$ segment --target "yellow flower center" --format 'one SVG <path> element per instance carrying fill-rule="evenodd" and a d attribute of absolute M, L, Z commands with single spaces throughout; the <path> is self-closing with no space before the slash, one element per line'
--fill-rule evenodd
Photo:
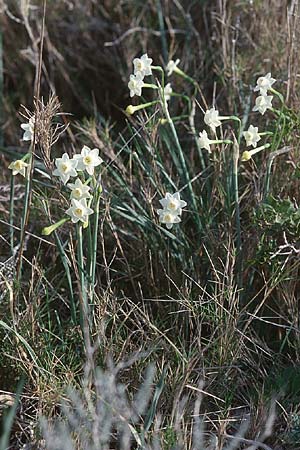
<path fill-rule="evenodd" d="M 137 68 L 138 70 L 142 70 L 143 66 L 143 63 L 140 61 L 138 61 L 137 64 Z"/>
<path fill-rule="evenodd" d="M 73 195 L 73 196 L 77 198 L 81 197 L 82 193 L 81 189 L 77 188 L 75 190 L 74 188 Z"/>
<path fill-rule="evenodd" d="M 91 156 L 85 156 L 83 159 L 84 164 L 89 165 L 92 163 L 92 159 Z"/>
<path fill-rule="evenodd" d="M 262 78 L 260 81 L 260 86 L 267 86 L 268 84 L 268 80 L 266 78 Z"/>
<path fill-rule="evenodd" d="M 61 166 L 61 171 L 65 173 L 69 170 L 69 165 L 66 163 L 62 163 Z"/>
<path fill-rule="evenodd" d="M 258 97 L 257 102 L 259 106 L 263 106 L 265 103 L 266 102 L 264 96 L 260 96 L 262 97 Z"/>
<path fill-rule="evenodd" d="M 169 209 L 175 210 L 177 206 L 176 202 L 175 202 L 171 200 L 169 203 Z"/>
<path fill-rule="evenodd" d="M 23 165 L 23 162 L 21 160 L 17 160 L 16 162 L 15 160 L 15 169 L 18 170 L 22 169 Z"/>
<path fill-rule="evenodd" d="M 170 223 L 172 221 L 172 217 L 171 214 L 165 214 L 164 219 L 166 223 Z"/>
<path fill-rule="evenodd" d="M 74 212 L 76 216 L 82 216 L 83 214 L 83 209 L 79 208 L 76 208 Z"/>

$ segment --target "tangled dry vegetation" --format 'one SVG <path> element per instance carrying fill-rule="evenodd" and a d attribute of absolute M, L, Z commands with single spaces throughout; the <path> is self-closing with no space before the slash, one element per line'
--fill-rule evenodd
<path fill-rule="evenodd" d="M 299 54 L 300 12 L 297 0 L 163 0 L 133 1 L 47 0 L 43 41 L 43 1 L 1 0 L 1 88 L 0 257 L 0 402 L 1 432 L 0 449 L 102 449 L 251 449 L 295 450 L 300 447 L 299 291 Z M 231 159 L 216 151 L 207 170 L 199 170 L 200 161 L 192 135 L 202 126 L 201 107 L 216 103 L 219 109 L 240 116 L 244 125 L 251 116 L 255 79 L 270 71 L 276 77 L 279 91 L 284 95 L 288 122 L 276 127 L 270 118 L 263 121 L 278 137 L 272 141 L 273 158 L 260 155 L 240 170 L 240 211 L 243 246 L 242 290 L 237 280 L 235 209 L 226 192 Z M 99 148 L 106 165 L 102 181 L 96 284 L 89 333 L 71 315 L 72 300 L 80 297 L 80 274 L 76 268 L 76 238 L 69 222 L 52 237 L 41 236 L 43 227 L 60 219 L 67 200 L 58 182 L 53 187 L 43 175 L 51 173 L 55 157 L 78 151 L 84 145 Z M 156 108 L 130 117 L 123 112 L 130 101 L 127 86 L 133 58 L 147 52 L 159 66 L 179 57 L 181 69 L 196 81 L 201 90 L 196 99 L 193 89 L 182 77 L 172 79 L 172 88 L 189 98 L 195 112 L 184 118 L 185 98 L 174 97 L 171 109 L 191 172 L 195 177 L 195 195 L 199 206 L 200 228 L 191 212 L 171 239 L 155 225 L 158 196 L 173 184 L 182 186 L 184 177 L 172 152 L 172 136 L 159 120 Z M 25 184 L 17 177 L 14 186 L 15 224 L 13 238 L 10 226 L 11 178 L 8 164 L 28 151 L 20 139 L 20 123 L 32 111 L 38 116 L 36 162 L 30 198 L 31 206 L 26 233 L 19 235 Z M 270 169 L 270 181 L 266 197 L 265 175 Z"/>

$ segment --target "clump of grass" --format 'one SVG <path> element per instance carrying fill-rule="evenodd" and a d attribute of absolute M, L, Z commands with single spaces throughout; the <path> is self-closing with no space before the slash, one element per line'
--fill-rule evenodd
<path fill-rule="evenodd" d="M 84 385 L 82 391 L 69 390 L 68 397 L 61 406 L 61 417 L 53 422 L 43 419 L 42 424 L 45 446 L 49 450 L 72 449 L 82 449 L 99 450 L 109 448 L 113 445 L 125 450 L 135 447 L 146 449 L 162 449 L 166 448 L 207 450 L 212 448 L 225 449 L 237 449 L 245 445 L 251 445 L 255 448 L 270 449 L 263 442 L 272 432 L 272 427 L 274 419 L 274 411 L 270 409 L 264 428 L 256 441 L 245 438 L 245 434 L 249 426 L 249 418 L 245 416 L 238 419 L 234 434 L 227 434 L 222 431 L 222 426 L 214 432 L 205 432 L 206 415 L 200 414 L 201 396 L 199 392 L 194 404 L 191 423 L 184 424 L 183 413 L 187 405 L 187 398 L 182 398 L 178 406 L 174 424 L 167 427 L 162 426 L 164 419 L 157 410 L 157 403 L 156 399 L 163 388 L 163 379 L 160 387 L 161 380 L 155 387 L 153 367 L 148 367 L 143 382 L 135 391 L 129 400 L 126 387 L 118 381 L 118 371 L 129 363 L 120 363 L 115 367 L 110 364 L 110 368 L 105 371 L 97 369 L 93 381 L 94 388 L 92 392 Z M 202 392 L 203 384 L 196 391 Z"/>

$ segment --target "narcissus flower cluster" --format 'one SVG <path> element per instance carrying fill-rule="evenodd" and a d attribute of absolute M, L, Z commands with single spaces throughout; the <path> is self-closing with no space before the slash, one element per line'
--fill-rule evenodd
<path fill-rule="evenodd" d="M 220 116 L 218 110 L 213 107 L 205 111 L 204 118 L 204 123 L 209 126 L 213 133 L 216 134 L 216 128 L 221 125 L 221 121 L 230 118 L 226 116 Z M 227 142 L 227 141 L 215 139 L 209 139 L 206 129 L 201 132 L 199 132 L 199 136 L 198 143 L 201 149 L 206 149 L 211 154 L 211 145 L 219 143 Z"/>
<path fill-rule="evenodd" d="M 128 87 L 130 91 L 130 97 L 136 96 L 142 96 L 142 88 L 144 85 L 144 77 L 152 74 L 151 64 L 153 60 L 149 58 L 147 54 L 143 54 L 140 58 L 135 58 L 133 61 L 134 69 L 134 73 L 130 75 L 130 79 L 128 83 Z"/>
<path fill-rule="evenodd" d="M 182 209 L 188 204 L 180 198 L 180 192 L 173 193 L 175 194 L 166 193 L 165 197 L 160 200 L 159 201 L 163 208 L 164 209 L 158 209 L 157 212 L 159 216 L 159 221 L 164 224 L 165 224 L 168 229 L 171 229 L 174 224 L 181 222 Z"/>
<path fill-rule="evenodd" d="M 71 201 L 71 205 L 66 212 L 70 217 L 73 223 L 81 222 L 85 224 L 88 220 L 89 215 L 93 214 L 93 210 L 90 206 L 93 197 L 90 192 L 91 188 L 88 185 L 89 179 L 84 182 L 78 177 L 78 172 L 87 172 L 88 176 L 93 176 L 96 167 L 97 167 L 104 162 L 99 155 L 99 148 L 91 149 L 84 145 L 80 154 L 75 154 L 71 159 L 67 153 L 63 154 L 61 158 L 56 158 L 55 163 L 56 168 L 53 172 L 53 175 L 60 177 L 61 181 L 71 189 L 70 199 Z M 74 183 L 68 183 L 69 179 L 77 177 Z"/>
<path fill-rule="evenodd" d="M 273 97 L 272 95 L 268 95 L 268 90 L 272 90 L 272 86 L 276 81 L 277 80 L 271 77 L 271 72 L 266 75 L 258 78 L 256 87 L 254 89 L 255 92 L 259 91 L 260 95 L 256 98 L 255 105 L 253 109 L 253 111 L 257 111 L 264 115 L 267 110 L 268 109 L 272 109 L 272 103 Z"/>
<path fill-rule="evenodd" d="M 280 96 L 272 87 L 277 80 L 271 77 L 271 73 L 268 73 L 264 76 L 262 76 L 257 79 L 256 86 L 254 89 L 254 92 L 259 92 L 260 95 L 256 98 L 255 102 L 255 106 L 253 107 L 253 111 L 257 111 L 261 114 L 264 115 L 267 110 L 272 108 L 273 95 L 268 95 L 268 90 Z M 261 135 L 269 134 L 268 132 L 258 133 L 258 127 L 255 127 L 251 124 L 247 130 L 243 132 L 243 136 L 246 142 L 247 147 L 252 146 L 253 149 L 244 151 L 241 156 L 241 160 L 245 162 L 250 160 L 254 154 L 258 153 L 263 150 L 269 147 L 271 144 L 266 144 L 259 147 L 256 146 L 261 139 Z"/>

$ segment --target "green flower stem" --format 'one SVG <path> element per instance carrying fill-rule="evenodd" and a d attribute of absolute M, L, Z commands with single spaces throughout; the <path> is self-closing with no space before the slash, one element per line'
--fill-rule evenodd
<path fill-rule="evenodd" d="M 21 160 L 22 161 L 26 162 L 26 160 L 30 160 L 31 153 L 29 152 L 30 153 L 26 153 Z"/>
<path fill-rule="evenodd" d="M 237 142 L 233 146 L 233 183 L 235 206 L 236 225 L 237 233 L 237 238 L 236 242 L 237 252 L 236 260 L 237 284 L 240 289 L 242 286 L 242 250 L 241 235 L 240 212 L 239 200 L 238 183 L 238 170 L 239 150 L 239 146 Z"/>
<path fill-rule="evenodd" d="M 233 141 L 229 140 L 211 140 L 210 143 L 213 144 L 220 144 L 224 143 L 225 144 L 233 144 Z"/>
<path fill-rule="evenodd" d="M 148 88 L 155 89 L 155 90 L 159 89 L 158 86 L 157 86 L 153 84 L 148 83 L 144 83 L 143 86 L 143 88 Z"/>
<path fill-rule="evenodd" d="M 202 148 L 200 146 L 198 136 L 196 132 L 195 123 L 195 101 L 192 102 L 194 103 L 190 106 L 189 111 L 190 111 L 189 118 L 189 122 L 191 131 L 195 139 L 195 141 L 199 157 L 202 170 L 205 171 L 206 167 L 206 165 L 204 157 Z"/>
<path fill-rule="evenodd" d="M 14 205 L 15 185 L 15 176 L 11 175 L 10 194 L 10 201 L 9 214 L 10 234 L 10 241 L 11 253 L 13 256 L 14 242 Z"/>
<path fill-rule="evenodd" d="M 277 125 L 276 128 L 275 132 L 273 135 L 273 139 L 272 146 L 274 151 L 276 151 L 281 144 L 282 139 L 285 131 L 286 121 L 286 116 L 283 112 L 283 106 L 285 105 L 282 105 L 282 107 L 280 111 L 278 111 L 280 120 L 275 124 Z M 280 133 L 279 131 L 280 129 Z"/>
<path fill-rule="evenodd" d="M 161 66 L 151 66 L 152 69 L 155 70 L 159 71 L 161 74 L 161 86 L 159 88 L 163 90 L 164 90 L 165 84 L 165 76 L 164 71 Z"/>
<path fill-rule="evenodd" d="M 272 88 L 270 88 L 270 92 L 277 96 L 282 104 L 284 104 L 284 98 L 282 94 L 276 90 Z"/>
<path fill-rule="evenodd" d="M 176 122 L 183 121 L 181 120 L 186 119 L 190 116 L 186 115 L 182 115 L 178 116 L 173 116 L 172 119 L 173 123 Z M 168 123 L 167 119 L 163 118 L 162 117 L 159 121 L 160 124 L 163 125 Z"/>
<path fill-rule="evenodd" d="M 25 190 L 23 211 L 22 214 L 21 222 L 20 243 L 20 247 L 18 263 L 17 270 L 17 279 L 19 282 L 20 278 L 22 269 L 22 260 L 24 243 L 26 230 L 27 225 L 29 217 L 29 212 L 32 192 L 31 191 L 31 184 L 33 173 L 33 163 L 34 165 L 33 156 L 33 152 L 34 144 L 35 143 L 31 142 L 30 149 L 29 153 L 23 158 L 28 158 L 28 162 L 29 166 L 27 167 L 26 174 Z"/>
<path fill-rule="evenodd" d="M 169 113 L 167 101 L 165 99 L 164 93 L 162 88 L 163 108 L 174 138 L 178 151 L 179 157 L 181 164 L 185 177 L 186 184 L 187 184 L 195 213 L 198 226 L 199 230 L 203 228 L 200 221 L 199 214 L 197 214 L 197 205 L 192 186 L 189 173 L 184 156 L 183 151 L 180 144 L 176 130 L 176 129 L 172 120 Z"/>
<path fill-rule="evenodd" d="M 267 166 L 267 172 L 265 188 L 265 192 L 264 199 L 266 198 L 269 192 L 270 186 L 270 180 L 271 170 L 274 159 L 278 156 L 288 152 L 291 150 L 291 147 L 287 146 L 276 151 L 272 151 L 269 155 Z"/>
<path fill-rule="evenodd" d="M 241 138 L 242 124 L 240 118 L 239 118 L 236 116 L 231 116 L 227 117 L 219 117 L 221 121 L 222 120 L 233 120 L 237 122 L 238 122 L 238 134 L 237 141 L 239 145 L 240 143 Z"/>
<path fill-rule="evenodd" d="M 181 98 L 186 101 L 188 105 L 189 111 L 191 111 L 191 99 L 186 95 L 172 92 L 170 95 L 172 96 L 170 97 L 177 97 Z"/>
<path fill-rule="evenodd" d="M 81 309 L 80 313 L 81 317 L 81 326 L 84 331 L 84 325 L 88 320 L 88 308 L 87 295 L 86 286 L 85 273 L 83 253 L 83 241 L 82 228 L 82 224 L 77 224 L 77 254 L 78 262 L 77 260 L 79 274 L 79 278 L 81 293 Z"/>
<path fill-rule="evenodd" d="M 32 162 L 32 155 L 30 155 L 29 162 L 29 167 L 27 168 L 26 175 L 25 191 L 23 212 L 21 220 L 21 234 L 25 233 L 25 229 L 23 232 L 24 225 L 25 226 L 29 203 L 30 191 L 31 184 L 30 169 Z"/>
<path fill-rule="evenodd" d="M 196 85 L 196 81 L 191 77 L 189 76 L 179 68 L 177 67 L 176 66 L 173 72 L 180 76 L 191 83 L 195 86 Z"/>
<path fill-rule="evenodd" d="M 92 244 L 92 260 L 90 277 L 91 279 L 90 284 L 91 282 L 91 298 L 92 300 L 94 296 L 95 280 L 96 271 L 97 255 L 98 233 L 99 225 L 99 210 L 102 188 L 96 185 L 95 192 L 96 190 L 95 196 L 94 219 L 93 227 Z"/>
<path fill-rule="evenodd" d="M 271 110 L 274 112 L 278 115 L 279 119 L 276 124 L 276 129 L 274 134 L 273 132 L 272 147 L 272 152 L 276 152 L 281 144 L 285 130 L 286 124 L 286 120 L 287 118 L 283 111 L 284 105 L 283 99 L 282 98 L 282 103 L 280 111 L 276 110 Z M 271 170 L 273 161 L 272 157 L 268 162 L 265 183 L 265 189 L 264 197 L 265 199 L 268 195 L 270 190 L 271 174 Z"/>
<path fill-rule="evenodd" d="M 268 131 L 264 132 L 258 133 L 259 136 L 266 136 L 270 135 L 270 136 L 274 135 L 274 133 L 270 131 Z"/>

